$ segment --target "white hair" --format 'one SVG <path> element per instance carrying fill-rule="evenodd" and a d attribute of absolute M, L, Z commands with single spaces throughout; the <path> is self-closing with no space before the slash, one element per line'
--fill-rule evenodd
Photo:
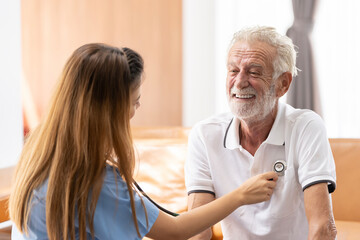
<path fill-rule="evenodd" d="M 297 75 L 296 60 L 296 53 L 295 47 L 292 41 L 288 36 L 282 35 L 277 32 L 275 28 L 271 27 L 263 26 L 256 26 L 252 27 L 245 28 L 235 33 L 234 34 L 228 49 L 230 50 L 235 43 L 240 41 L 244 41 L 250 43 L 259 41 L 260 42 L 264 42 L 272 46 L 276 49 L 277 53 L 273 61 L 273 68 L 274 70 L 272 78 L 277 79 L 282 73 L 286 72 L 290 72 L 293 77 Z"/>

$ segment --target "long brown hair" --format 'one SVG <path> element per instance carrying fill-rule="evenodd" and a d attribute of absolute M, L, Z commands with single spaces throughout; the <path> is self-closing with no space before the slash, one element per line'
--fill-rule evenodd
<path fill-rule="evenodd" d="M 62 239 L 75 239 L 75 207 L 78 214 L 80 239 L 86 239 L 86 227 L 88 223 L 92 236 L 94 236 L 94 230 L 93 222 L 96 205 L 103 183 L 106 161 L 111 161 L 118 169 L 126 183 L 130 197 L 134 223 L 139 236 L 134 203 L 133 190 L 134 153 L 129 120 L 130 110 L 130 94 L 132 90 L 140 85 L 141 74 L 143 70 L 143 60 L 138 54 L 130 49 L 120 49 L 103 44 L 86 44 L 76 50 L 69 59 L 66 64 L 51 103 L 49 111 L 44 120 L 30 135 L 25 144 L 16 170 L 15 181 L 9 203 L 10 215 L 12 220 L 20 231 L 27 231 L 33 191 L 48 179 L 48 185 L 46 199 L 46 220 L 48 237 L 55 240 Z"/>

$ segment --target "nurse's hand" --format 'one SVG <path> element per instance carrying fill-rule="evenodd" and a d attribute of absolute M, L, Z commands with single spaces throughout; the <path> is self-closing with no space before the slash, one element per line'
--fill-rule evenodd
<path fill-rule="evenodd" d="M 259 202 L 270 200 L 271 196 L 276 185 L 276 181 L 278 180 L 278 175 L 274 172 L 267 172 L 262 174 L 254 176 L 250 178 L 246 181 L 238 188 L 241 205 L 258 203 Z"/>

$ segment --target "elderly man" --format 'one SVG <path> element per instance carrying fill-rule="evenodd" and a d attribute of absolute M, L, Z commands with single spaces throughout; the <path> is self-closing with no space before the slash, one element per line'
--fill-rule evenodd
<path fill-rule="evenodd" d="M 329 193 L 334 192 L 336 179 L 334 162 L 323 122 L 319 116 L 310 110 L 299 110 L 278 101 L 287 92 L 293 77 L 297 72 L 296 65 L 296 52 L 291 39 L 278 33 L 272 27 L 251 27 L 235 33 L 228 52 L 226 90 L 231 113 L 216 115 L 199 123 L 194 126 L 189 137 L 189 152 L 185 170 L 187 191 L 189 195 L 188 205 L 190 210 L 224 195 L 234 189 L 251 176 L 271 170 L 278 172 L 279 178 L 271 200 L 261 203 L 241 207 L 221 222 L 224 239 L 262 239 L 271 240 L 335 239 L 336 232 Z M 211 231 L 209 229 L 193 239 L 211 239 Z"/>

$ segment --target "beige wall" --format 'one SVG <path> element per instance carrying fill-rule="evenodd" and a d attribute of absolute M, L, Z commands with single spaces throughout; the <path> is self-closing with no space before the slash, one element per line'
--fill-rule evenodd
<path fill-rule="evenodd" d="M 144 57 L 146 78 L 143 86 L 141 107 L 132 122 L 135 126 L 168 126 L 181 125 L 182 115 L 182 32 L 182 7 L 181 0 L 50 0 L 22 0 L 22 45 L 24 78 L 27 83 L 35 105 L 35 110 L 38 115 L 42 115 L 46 109 L 53 88 L 67 59 L 76 48 L 83 44 L 91 42 L 103 42 L 121 47 L 125 46 L 135 49 Z"/>

